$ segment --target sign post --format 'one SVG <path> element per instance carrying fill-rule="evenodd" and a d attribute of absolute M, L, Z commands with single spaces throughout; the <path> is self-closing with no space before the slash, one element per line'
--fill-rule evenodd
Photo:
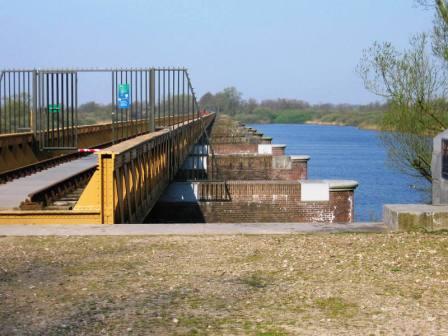
<path fill-rule="evenodd" d="M 120 84 L 118 88 L 118 97 L 117 104 L 120 109 L 125 109 L 129 108 L 131 104 L 129 98 L 129 91 L 130 87 L 129 84 L 125 83 L 126 84 Z"/>

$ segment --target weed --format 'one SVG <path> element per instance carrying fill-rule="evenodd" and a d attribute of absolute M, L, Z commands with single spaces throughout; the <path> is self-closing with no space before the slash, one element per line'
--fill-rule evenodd
<path fill-rule="evenodd" d="M 341 298 L 337 297 L 331 297 L 327 298 L 321 299 L 316 300 L 316 304 L 318 308 L 322 311 L 328 316 L 334 318 L 350 318 L 356 315 L 358 311 L 358 306 L 355 304 L 347 302 Z"/>

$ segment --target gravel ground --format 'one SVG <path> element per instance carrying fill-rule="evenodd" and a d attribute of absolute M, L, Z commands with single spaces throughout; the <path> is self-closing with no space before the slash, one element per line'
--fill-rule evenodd
<path fill-rule="evenodd" d="M 448 335 L 448 234 L 408 234 L 344 233 L 337 234 L 230 236 L 44 237 L 0 237 L 0 335 L 276 335 Z"/>

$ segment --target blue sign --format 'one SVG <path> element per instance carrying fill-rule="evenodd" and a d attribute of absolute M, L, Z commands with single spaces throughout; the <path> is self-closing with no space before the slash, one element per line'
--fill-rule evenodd
<path fill-rule="evenodd" d="M 129 84 L 120 84 L 118 88 L 118 95 L 117 104 L 119 108 L 124 109 L 129 108 L 131 104 L 129 98 Z"/>

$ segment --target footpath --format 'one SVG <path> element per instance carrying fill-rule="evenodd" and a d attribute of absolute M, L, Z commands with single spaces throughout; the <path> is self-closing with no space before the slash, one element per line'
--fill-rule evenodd
<path fill-rule="evenodd" d="M 240 234 L 253 235 L 270 235 L 281 234 L 332 233 L 355 232 L 388 232 L 386 227 L 383 223 L 375 222 L 370 223 L 334 224 L 292 223 L 279 223 L 219 224 L 125 224 L 103 225 L 86 225 L 82 224 L 74 225 L 59 225 L 55 224 L 47 225 L 0 225 L 0 236 L 99 236 L 104 235 L 109 236 L 156 235 L 236 235 Z"/>

